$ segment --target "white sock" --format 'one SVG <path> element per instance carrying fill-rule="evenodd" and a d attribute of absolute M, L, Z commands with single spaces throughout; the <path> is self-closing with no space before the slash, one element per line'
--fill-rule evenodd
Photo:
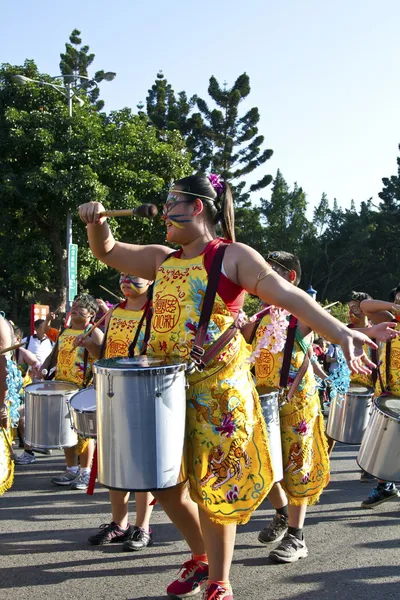
<path fill-rule="evenodd" d="M 71 467 L 67 467 L 67 471 L 69 471 L 73 473 L 74 474 L 78 474 L 79 470 L 79 466 L 73 466 Z"/>
<path fill-rule="evenodd" d="M 85 475 L 90 474 L 91 468 L 89 467 L 87 468 L 81 468 L 80 470 L 80 474 Z"/>

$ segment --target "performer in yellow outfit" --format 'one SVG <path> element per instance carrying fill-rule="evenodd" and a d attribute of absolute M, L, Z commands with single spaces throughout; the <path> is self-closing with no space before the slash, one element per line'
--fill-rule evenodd
<path fill-rule="evenodd" d="M 98 307 L 95 299 L 87 294 L 80 294 L 74 300 L 71 310 L 71 326 L 60 333 L 56 344 L 51 354 L 42 365 L 42 370 L 46 369 L 48 372 L 55 364 L 55 379 L 75 383 L 79 389 L 87 384 L 91 376 L 91 366 L 95 358 L 97 349 L 103 338 L 103 333 L 96 328 L 89 337 L 85 348 L 76 345 L 76 339 L 89 329 Z M 90 471 L 94 452 L 94 439 L 84 439 L 78 436 L 78 445 L 71 448 L 63 448 L 66 459 L 66 471 L 62 475 L 51 478 L 53 484 L 63 486 L 71 486 L 71 489 L 86 490 L 89 482 Z M 80 459 L 80 466 L 78 466 L 78 455 Z"/>
<path fill-rule="evenodd" d="M 100 203 L 87 203 L 80 207 L 80 217 L 87 225 L 90 246 L 95 256 L 110 266 L 155 281 L 151 345 L 155 353 L 188 358 L 190 349 L 200 363 L 203 348 L 191 348 L 210 273 L 212 260 L 222 244 L 227 246 L 204 345 L 205 350 L 233 323 L 242 305 L 245 290 L 268 302 L 280 305 L 297 315 L 328 338 L 342 344 L 350 365 L 356 370 L 364 370 L 362 344 L 369 338 L 349 330 L 322 310 L 305 294 L 279 277 L 258 253 L 245 245 L 234 243 L 234 210 L 230 187 L 217 176 L 199 174 L 174 182 L 163 210 L 168 242 L 181 245 L 182 250 L 172 256 L 170 247 L 158 245 L 139 246 L 115 241 L 103 216 L 104 208 Z M 236 523 L 244 523 L 268 493 L 273 477 L 265 426 L 249 372 L 249 350 L 237 334 L 202 371 L 189 376 L 187 432 L 189 463 L 189 491 L 196 504 L 191 501 L 184 484 L 153 493 L 170 518 L 180 530 L 192 551 L 192 558 L 185 562 L 179 577 L 167 587 L 170 598 L 188 598 L 200 593 L 204 583 L 204 600 L 232 600 L 234 596 L 228 579 L 234 546 Z M 217 239 L 215 226 L 221 224 L 224 240 Z"/>
<path fill-rule="evenodd" d="M 10 362 L 10 358 L 3 354 L 0 357 L 0 496 L 13 485 L 14 477 L 14 463 L 12 459 L 12 451 L 10 431 L 9 405 L 10 381 L 9 372 Z M 0 350 L 10 347 L 13 342 L 10 324 L 0 315 Z"/>
<path fill-rule="evenodd" d="M 153 544 L 152 533 L 150 522 L 153 506 L 153 495 L 149 492 L 135 492 L 136 516 L 135 526 L 131 526 L 129 522 L 129 503 L 130 493 L 119 490 L 109 490 L 112 513 L 112 522 L 101 526 L 99 532 L 87 538 L 91 545 L 104 545 L 117 542 L 123 542 L 123 551 L 139 551 Z M 148 308 L 149 302 L 147 298 L 150 282 L 121 272 L 120 277 L 120 289 L 126 300 L 115 307 L 108 320 L 106 320 L 105 337 L 103 344 L 105 358 L 112 358 L 120 356 L 128 356 L 129 348 L 134 339 L 137 328 L 143 315 L 143 311 Z M 139 354 L 142 350 L 144 334 L 143 329 L 139 335 L 136 350 Z M 99 347 L 98 358 L 101 356 Z"/>

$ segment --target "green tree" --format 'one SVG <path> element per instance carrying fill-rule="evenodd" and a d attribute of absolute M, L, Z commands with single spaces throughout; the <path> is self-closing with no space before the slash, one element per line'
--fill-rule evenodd
<path fill-rule="evenodd" d="M 34 79 L 51 81 L 46 74 L 39 73 L 34 61 L 27 61 L 22 68 L 3 64 L 0 70 L 0 206 L 5 226 L 0 237 L 0 277 L 15 309 L 13 314 L 16 319 L 24 307 L 27 298 L 36 298 L 39 291 L 47 290 L 55 305 L 61 306 L 65 300 L 65 223 L 68 210 L 73 214 L 74 241 L 79 244 L 79 276 L 81 286 L 86 287 L 89 276 L 102 268 L 88 250 L 85 228 L 76 215 L 78 204 L 95 199 L 101 201 L 108 207 L 121 208 L 135 206 L 144 201 L 160 199 L 167 190 L 171 180 L 188 174 L 191 170 L 183 139 L 178 132 L 169 132 L 163 141 L 158 139 L 158 131 L 149 125 L 147 119 L 133 114 L 128 108 L 106 115 L 88 103 L 74 107 L 74 116 L 70 120 L 65 99 L 51 87 L 34 85 L 18 86 L 13 79 L 14 74 L 19 73 Z M 114 229 L 117 237 L 140 242 L 163 241 L 164 237 L 160 223 L 151 225 L 143 220 L 116 220 Z M 9 238 L 11 230 L 19 243 L 11 246 Z"/>

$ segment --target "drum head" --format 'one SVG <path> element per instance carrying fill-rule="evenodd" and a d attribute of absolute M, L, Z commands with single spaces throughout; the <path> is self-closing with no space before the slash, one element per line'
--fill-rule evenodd
<path fill-rule="evenodd" d="M 390 396 L 380 396 L 374 401 L 377 407 L 380 411 L 386 415 L 391 417 L 399 421 L 400 421 L 400 397 Z"/>
<path fill-rule="evenodd" d="M 73 409 L 83 412 L 96 412 L 96 392 L 93 386 L 91 386 L 76 393 L 70 400 L 70 404 Z"/>
<path fill-rule="evenodd" d="M 26 391 L 32 394 L 41 395 L 45 395 L 47 396 L 52 394 L 57 395 L 69 394 L 79 389 L 76 385 L 70 382 L 52 380 L 50 381 L 42 381 L 30 384 L 25 387 Z"/>
<path fill-rule="evenodd" d="M 365 395 L 373 392 L 372 388 L 365 386 L 357 384 L 351 384 L 349 389 L 348 392 L 349 393 L 353 395 Z"/>
<path fill-rule="evenodd" d="M 127 357 L 120 357 L 104 359 L 98 361 L 94 363 L 95 372 L 100 373 L 105 373 L 111 370 L 124 371 L 130 372 L 135 371 L 150 371 L 154 369 L 164 369 L 167 373 L 169 369 L 176 371 L 185 369 L 185 362 L 178 358 L 174 357 L 142 356 L 136 356 L 131 358 Z"/>

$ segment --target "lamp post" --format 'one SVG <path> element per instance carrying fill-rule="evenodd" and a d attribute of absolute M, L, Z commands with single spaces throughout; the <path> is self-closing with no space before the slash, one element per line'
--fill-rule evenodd
<path fill-rule="evenodd" d="M 89 84 L 98 87 L 98 83 L 104 80 L 111 81 L 116 77 L 116 73 L 112 72 L 104 72 L 96 79 L 91 78 L 77 74 L 56 75 L 50 78 L 54 81 L 46 81 L 33 79 L 19 74 L 14 75 L 13 78 L 16 82 L 22 85 L 30 83 L 51 87 L 56 90 L 67 99 L 69 117 L 72 118 L 73 114 L 73 98 L 81 106 L 85 105 L 83 99 L 76 94 L 78 90 L 87 88 Z M 66 221 L 66 312 L 69 312 L 70 306 L 70 283 L 69 260 L 69 250 L 72 243 L 72 223 L 71 214 L 68 210 Z M 71 85 L 78 80 L 85 80 L 77 86 Z M 58 80 L 66 81 L 65 85 L 53 82 Z"/>
<path fill-rule="evenodd" d="M 310 287 L 307 289 L 306 293 L 314 300 L 316 300 L 317 292 L 312 286 L 310 283 Z"/>

